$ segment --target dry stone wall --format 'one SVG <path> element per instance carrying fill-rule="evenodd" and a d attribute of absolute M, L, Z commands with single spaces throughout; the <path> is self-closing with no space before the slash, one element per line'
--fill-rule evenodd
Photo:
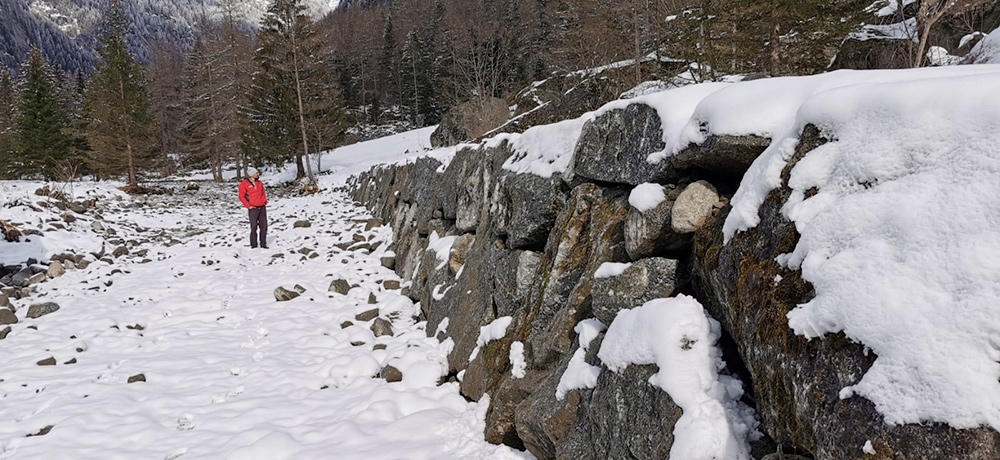
<path fill-rule="evenodd" d="M 694 296 L 723 327 L 721 346 L 728 371 L 744 381 L 744 401 L 757 411 L 762 436 L 751 445 L 754 459 L 770 458 L 776 452 L 826 459 L 859 459 L 862 446 L 870 439 L 875 453 L 865 459 L 1000 458 L 998 435 L 990 429 L 957 430 L 935 425 L 888 426 L 870 403 L 858 397 L 840 399 L 840 390 L 865 372 L 875 358 L 841 335 L 809 341 L 792 333 L 784 314 L 810 296 L 813 288 L 794 272 L 778 267 L 774 256 L 791 250 L 797 240 L 796 228 L 779 213 L 789 189 L 776 190 L 762 209 L 762 225 L 723 246 L 721 226 L 729 210 L 728 201 L 753 158 L 769 144 L 760 137 L 714 137 L 648 169 L 638 160 L 663 143 L 649 106 L 613 110 L 587 124 L 576 147 L 571 172 L 547 178 L 504 170 L 502 166 L 513 153 L 510 144 L 462 148 L 446 167 L 430 157 L 408 164 L 376 167 L 350 181 L 353 196 L 394 229 L 395 270 L 409 283 L 409 296 L 420 302 L 429 335 L 454 341 L 449 378 L 460 381 L 462 394 L 473 401 L 489 396 L 485 439 L 526 449 L 539 458 L 608 459 L 668 458 L 676 425 L 683 412 L 663 390 L 648 383 L 656 365 L 633 365 L 618 373 L 608 370 L 597 356 L 603 333 L 587 348 L 585 362 L 602 369 L 594 389 L 570 390 L 563 399 L 556 398 L 556 388 L 580 344 L 574 326 L 591 317 L 610 325 L 617 313 L 656 298 L 684 294 Z M 633 186 L 650 181 L 663 185 L 664 201 L 642 212 L 628 203 Z M 480 328 L 507 316 L 511 320 L 502 339 L 481 343 Z M 811 128 L 800 144 L 798 158 L 824 141 Z M 618 275 L 594 277 L 606 262 L 633 264 Z M 524 369 L 516 369 L 511 350 L 523 351 Z"/>

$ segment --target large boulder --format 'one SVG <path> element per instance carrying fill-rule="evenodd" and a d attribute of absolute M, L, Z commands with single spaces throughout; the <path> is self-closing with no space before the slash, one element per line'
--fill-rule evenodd
<path fill-rule="evenodd" d="M 532 174 L 519 174 L 504 172 L 500 176 L 499 193 L 495 198 L 496 205 L 500 212 L 494 217 L 494 231 L 507 237 L 506 242 L 507 247 L 513 249 L 539 249 L 544 246 L 558 214 L 566 204 L 567 187 L 558 175 L 546 178 Z"/>
<path fill-rule="evenodd" d="M 624 271 L 616 275 L 596 278 L 592 291 L 592 307 L 594 316 L 606 325 L 610 325 L 620 311 L 638 307 L 650 300 L 669 297 L 678 291 L 685 283 L 680 267 L 679 261 L 665 258 L 646 258 L 630 264 Z"/>
<path fill-rule="evenodd" d="M 810 340 L 795 334 L 788 324 L 787 313 L 814 296 L 812 285 L 801 278 L 801 272 L 782 267 L 775 260 L 779 255 L 792 252 L 800 238 L 795 225 L 780 212 L 791 193 L 787 185 L 791 167 L 813 149 L 825 142 L 815 127 L 808 126 L 793 157 L 782 173 L 782 186 L 769 194 L 759 209 L 760 222 L 756 227 L 736 234 L 726 245 L 721 239 L 725 213 L 715 217 L 695 235 L 693 285 L 698 297 L 710 313 L 733 338 L 747 368 L 764 431 L 782 445 L 796 447 L 822 459 L 856 459 L 862 457 L 860 447 L 870 441 L 877 454 L 873 458 L 920 460 L 943 459 L 992 459 L 1000 457 L 1000 434 L 987 427 L 959 430 L 938 424 L 888 425 L 871 402 L 858 396 L 843 396 L 842 389 L 855 384 L 877 359 L 874 353 L 840 333 Z"/>
<path fill-rule="evenodd" d="M 711 135 L 700 145 L 691 145 L 667 159 L 671 168 L 677 171 L 696 170 L 703 170 L 734 179 L 738 181 L 749 168 L 753 162 L 770 144 L 770 138 L 753 135 L 736 136 L 730 135 Z"/>
<path fill-rule="evenodd" d="M 651 163 L 646 159 L 653 153 L 661 152 L 666 146 L 663 140 L 662 121 L 656 109 L 645 104 L 636 103 L 621 109 L 611 110 L 586 123 L 575 148 L 573 168 L 574 174 L 580 177 L 595 181 L 624 184 L 637 185 L 647 182 L 656 182 L 670 179 L 672 175 L 668 162 Z"/>
<path fill-rule="evenodd" d="M 690 238 L 679 234 L 672 229 L 671 218 L 673 206 L 682 189 L 675 184 L 671 184 L 663 187 L 664 200 L 651 209 L 642 210 L 632 207 L 627 218 L 625 229 L 626 250 L 631 259 L 635 260 L 656 255 L 660 255 L 681 249 L 689 242 Z"/>

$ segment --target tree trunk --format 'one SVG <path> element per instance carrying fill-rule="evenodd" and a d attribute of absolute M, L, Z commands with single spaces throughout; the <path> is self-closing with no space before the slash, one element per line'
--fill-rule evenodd
<path fill-rule="evenodd" d="M 301 174 L 302 161 L 303 157 L 305 161 L 305 170 L 310 184 L 314 183 L 315 179 L 309 159 L 309 152 L 302 96 L 302 87 L 300 77 L 300 71 L 298 61 L 298 49 L 294 34 L 292 40 L 293 73 L 295 79 L 300 127 L 303 145 L 303 153 L 298 162 Z"/>
<path fill-rule="evenodd" d="M 775 77 L 780 76 L 781 72 L 780 63 L 780 26 L 775 19 L 770 35 L 769 58 L 769 72 L 770 76 Z"/>

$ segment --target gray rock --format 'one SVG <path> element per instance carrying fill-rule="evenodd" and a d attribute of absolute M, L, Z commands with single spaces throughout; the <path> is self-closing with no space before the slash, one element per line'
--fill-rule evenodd
<path fill-rule="evenodd" d="M 283 287 L 279 287 L 274 290 L 274 296 L 276 300 L 280 302 L 284 301 L 288 301 L 298 297 L 302 294 L 293 290 L 289 290 Z"/>
<path fill-rule="evenodd" d="M 631 208 L 626 222 L 625 231 L 626 249 L 631 259 L 635 260 L 677 250 L 685 246 L 690 239 L 674 232 L 671 223 L 671 212 L 674 202 L 682 191 L 676 185 L 664 187 L 665 200 L 652 209 L 641 212 L 637 209 Z"/>
<path fill-rule="evenodd" d="M 127 380 L 127 384 L 129 384 L 139 382 L 146 382 L 146 376 L 143 374 L 135 374 L 137 375 L 130 376 Z"/>
<path fill-rule="evenodd" d="M 476 238 L 474 234 L 464 234 L 456 240 L 452 247 L 452 250 L 449 257 L 449 268 L 452 274 L 457 274 L 459 270 L 463 267 Z"/>
<path fill-rule="evenodd" d="M 575 175 L 592 180 L 604 182 L 637 185 L 647 182 L 657 182 L 671 178 L 670 170 L 666 161 L 651 165 L 646 159 L 652 154 L 662 151 L 665 147 L 662 130 L 662 122 L 656 110 L 648 105 L 636 103 L 621 109 L 611 110 L 589 122 L 584 126 L 574 154 L 573 170 Z"/>
<path fill-rule="evenodd" d="M 538 249 L 543 247 L 558 214 L 566 205 L 567 191 L 563 182 L 558 176 L 545 178 L 531 174 L 521 174 L 503 173 L 500 179 L 500 192 L 497 198 L 498 218 L 495 222 L 497 232 L 507 235 L 507 247 L 511 249 Z"/>
<path fill-rule="evenodd" d="M 59 311 L 60 307 L 56 302 L 46 302 L 44 303 L 34 304 L 30 305 L 26 317 L 34 319 Z"/>
<path fill-rule="evenodd" d="M 293 223 L 293 228 L 307 228 L 311 227 L 311 222 L 308 220 L 298 220 Z"/>
<path fill-rule="evenodd" d="M 375 228 L 380 227 L 384 225 L 382 219 L 376 218 L 372 218 L 367 221 L 365 227 L 365 231 L 369 231 Z"/>
<path fill-rule="evenodd" d="M 395 269 L 396 263 L 396 258 L 393 254 L 392 256 L 385 256 L 381 257 L 380 262 L 382 266 L 391 270 Z"/>
<path fill-rule="evenodd" d="M 378 317 L 379 313 L 379 309 L 375 308 L 358 314 L 356 315 L 355 319 L 360 322 L 365 322 L 369 321 Z"/>
<path fill-rule="evenodd" d="M 128 255 L 130 253 L 129 249 L 125 246 L 119 246 L 112 252 L 112 256 L 115 258 L 120 258 L 120 257 Z"/>
<path fill-rule="evenodd" d="M 7 308 L 0 308 L 0 325 L 17 324 L 18 320 L 15 314 L 11 309 Z"/>
<path fill-rule="evenodd" d="M 606 325 L 610 325 L 620 311 L 640 306 L 652 299 L 670 297 L 684 284 L 678 271 L 679 261 L 662 258 L 647 258 L 635 262 L 618 276 L 595 279 L 592 294 L 592 305 L 594 316 Z"/>
<path fill-rule="evenodd" d="M 47 275 L 52 278 L 56 278 L 60 277 L 64 275 L 66 271 L 62 263 L 58 261 L 52 261 L 49 266 L 47 271 Z"/>
<path fill-rule="evenodd" d="M 384 378 L 388 383 L 398 382 L 402 381 L 403 377 L 401 371 L 397 368 L 388 364 L 386 367 L 382 369 L 380 373 L 380 377 Z"/>
<path fill-rule="evenodd" d="M 340 294 L 345 295 L 350 291 L 351 287 L 347 281 L 343 279 L 337 279 L 332 281 L 329 287 L 328 292 L 335 292 Z"/>
<path fill-rule="evenodd" d="M 50 357 L 45 359 L 41 360 L 36 363 L 39 366 L 54 366 L 58 363 L 54 357 Z"/>
<path fill-rule="evenodd" d="M 0 340 L 4 340 L 9 335 L 12 330 L 13 329 L 9 326 L 8 326 L 1 330 L 0 331 Z"/>
<path fill-rule="evenodd" d="M 387 336 L 393 336 L 394 332 L 391 324 L 388 320 L 381 318 L 376 318 L 370 328 L 376 337 Z"/>
<path fill-rule="evenodd" d="M 678 197 L 671 211 L 671 225 L 674 231 L 681 234 L 692 233 L 701 228 L 712 215 L 716 205 L 719 201 L 719 196 L 714 186 L 705 181 L 697 181 L 687 186 Z"/>
<path fill-rule="evenodd" d="M 26 286 L 30 278 L 35 275 L 34 271 L 29 267 L 25 267 L 16 273 L 12 275 L 10 285 L 15 287 L 19 287 Z"/>
<path fill-rule="evenodd" d="M 396 290 L 400 289 L 401 285 L 399 281 L 397 280 L 385 280 L 383 283 L 383 287 L 388 290 Z"/>
<path fill-rule="evenodd" d="M 48 276 L 44 273 L 36 273 L 25 282 L 24 285 L 29 286 L 41 283 L 47 280 Z"/>
<path fill-rule="evenodd" d="M 305 293 L 307 289 L 304 287 L 300 285 L 297 284 L 293 286 L 294 291 L 299 292 L 297 293 L 301 294 Z"/>
<path fill-rule="evenodd" d="M 12 305 L 7 294 L 5 293 L 0 293 L 0 307 L 12 307 Z"/>
<path fill-rule="evenodd" d="M 720 135 L 708 136 L 705 142 L 698 146 L 693 145 L 670 157 L 669 164 L 676 170 L 685 170 L 695 167 L 733 178 L 740 178 L 749 168 L 752 163 L 770 144 L 770 139 L 752 135 L 742 136 Z"/>

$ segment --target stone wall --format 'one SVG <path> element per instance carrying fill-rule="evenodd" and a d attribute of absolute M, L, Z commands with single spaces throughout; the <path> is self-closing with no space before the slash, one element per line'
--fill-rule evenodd
<path fill-rule="evenodd" d="M 428 157 L 406 165 L 380 166 L 351 180 L 353 196 L 394 228 L 395 270 L 409 283 L 409 295 L 420 302 L 429 334 L 454 341 L 449 358 L 451 377 L 460 381 L 462 394 L 474 401 L 489 395 L 486 440 L 526 449 L 539 458 L 620 459 L 668 458 L 673 441 L 674 425 L 683 413 L 664 391 L 647 383 L 657 367 L 633 365 L 618 374 L 603 367 L 595 388 L 570 391 L 564 399 L 556 399 L 556 388 L 579 345 L 574 327 L 583 319 L 596 318 L 609 325 L 617 313 L 652 299 L 682 294 L 694 296 L 724 328 L 721 346 L 728 369 L 745 383 L 744 402 L 756 409 L 764 436 L 752 445 L 754 458 L 771 458 L 776 451 L 825 459 L 975 459 L 1000 458 L 1000 438 L 991 429 L 956 430 L 936 425 L 888 426 L 870 402 L 857 397 L 840 399 L 840 391 L 865 372 L 875 357 L 841 335 L 808 341 L 790 331 L 784 314 L 810 297 L 812 286 L 774 261 L 776 254 L 789 252 L 797 240 L 796 228 L 779 213 L 789 189 L 777 189 L 763 206 L 761 225 L 723 246 L 721 226 L 729 209 L 728 201 L 749 164 L 768 144 L 768 139 L 729 136 L 712 138 L 654 166 L 640 161 L 663 145 L 654 110 L 637 104 L 599 116 L 584 127 L 570 173 L 548 177 L 508 172 L 501 167 L 513 153 L 509 144 L 461 149 L 447 167 Z M 660 183 L 665 200 L 643 213 L 628 204 L 633 186 L 648 182 Z M 504 338 L 479 345 L 480 328 L 503 316 L 512 318 Z M 594 279 L 595 272 L 604 262 L 633 262 L 632 266 L 616 277 Z M 815 129 L 806 129 L 797 158 L 824 142 Z M 522 376 L 513 374 L 510 351 L 523 345 L 526 368 Z M 587 350 L 586 362 L 599 367 L 600 335 Z M 454 237 L 448 254 L 437 254 L 440 237 Z M 866 441 L 871 441 L 875 454 L 861 454 Z"/>

